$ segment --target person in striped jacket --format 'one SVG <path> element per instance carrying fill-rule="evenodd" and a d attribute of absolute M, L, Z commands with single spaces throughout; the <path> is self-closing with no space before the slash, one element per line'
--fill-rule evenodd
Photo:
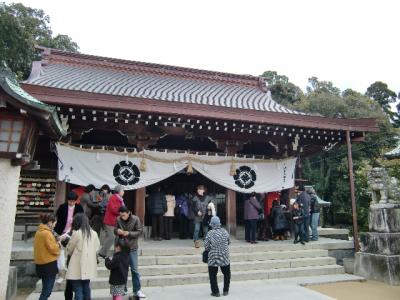
<path fill-rule="evenodd" d="M 228 233 L 225 229 L 221 228 L 221 225 L 219 217 L 213 216 L 210 221 L 210 225 L 212 229 L 208 232 L 204 242 L 204 246 L 206 251 L 208 251 L 208 267 L 209 277 L 211 288 L 211 296 L 219 297 L 220 295 L 217 279 L 218 268 L 220 268 L 224 276 L 224 283 L 223 294 L 224 296 L 228 295 L 231 275 L 230 269 L 229 246 L 230 242 L 230 238 Z"/>

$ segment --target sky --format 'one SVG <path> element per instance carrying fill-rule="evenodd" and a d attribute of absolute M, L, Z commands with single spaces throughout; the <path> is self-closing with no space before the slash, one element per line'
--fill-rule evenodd
<path fill-rule="evenodd" d="M 110 57 L 242 74 L 259 75 L 269 69 L 289 77 L 290 81 L 305 89 L 309 77 L 315 76 L 322 80 L 331 81 L 341 89 L 351 88 L 364 93 L 369 85 L 378 80 L 387 83 L 390 89 L 400 93 L 400 19 L 399 15 L 400 1 L 379 0 L 374 1 L 340 0 L 293 0 L 265 1 L 205 0 L 198 1 L 186 0 L 107 1 L 77 0 L 17 0 L 5 2 L 21 2 L 27 6 L 43 9 L 50 17 L 50 24 L 55 34 L 66 34 L 79 44 L 81 53 Z"/>

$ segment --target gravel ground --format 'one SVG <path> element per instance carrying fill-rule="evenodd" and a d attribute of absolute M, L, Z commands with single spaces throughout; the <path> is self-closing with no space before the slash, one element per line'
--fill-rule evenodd
<path fill-rule="evenodd" d="M 339 300 L 400 300 L 400 286 L 391 286 L 380 282 L 374 281 L 367 281 L 365 282 L 348 282 L 328 284 L 309 286 L 306 287 L 310 289 Z"/>

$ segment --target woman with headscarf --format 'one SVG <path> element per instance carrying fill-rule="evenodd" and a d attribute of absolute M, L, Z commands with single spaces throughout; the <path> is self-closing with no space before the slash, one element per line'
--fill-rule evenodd
<path fill-rule="evenodd" d="M 89 221 L 85 214 L 79 213 L 74 217 L 72 225 L 73 232 L 70 240 L 67 246 L 67 254 L 71 257 L 69 262 L 66 276 L 67 280 L 71 280 L 71 284 L 74 292 L 76 300 L 82 300 L 91 299 L 90 280 L 97 277 L 97 252 L 100 246 L 100 243 L 96 232 L 92 230 L 89 224 Z"/>
<path fill-rule="evenodd" d="M 210 225 L 212 229 L 208 232 L 204 242 L 204 246 L 206 251 L 208 251 L 208 270 L 211 289 L 211 296 L 219 297 L 220 295 L 217 279 L 218 268 L 220 268 L 224 276 L 224 280 L 223 295 L 225 296 L 229 294 L 230 278 L 231 278 L 230 265 L 229 250 L 230 238 L 228 233 L 225 229 L 221 228 L 221 225 L 219 217 L 213 216 L 210 221 Z"/>

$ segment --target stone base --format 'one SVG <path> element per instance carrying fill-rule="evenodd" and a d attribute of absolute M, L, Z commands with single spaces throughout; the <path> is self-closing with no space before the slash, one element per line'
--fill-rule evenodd
<path fill-rule="evenodd" d="M 354 274 L 354 265 L 355 261 L 354 258 L 343 258 L 343 264 L 345 271 L 345 273 L 350 274 Z"/>
<path fill-rule="evenodd" d="M 360 233 L 361 251 L 373 254 L 392 255 L 400 255 L 400 233 L 381 233 L 372 232 L 368 233 Z"/>
<path fill-rule="evenodd" d="M 355 258 L 354 274 L 370 279 L 379 281 L 384 282 L 391 285 L 400 285 L 400 255 L 390 255 L 392 256 L 367 253 L 356 253 Z"/>
<path fill-rule="evenodd" d="M 370 206 L 369 215 L 369 230 L 372 232 L 380 232 L 385 233 L 396 232 L 400 232 L 400 204 L 374 204 Z"/>
<path fill-rule="evenodd" d="M 6 298 L 8 300 L 13 300 L 16 298 L 17 294 L 17 271 L 16 267 L 10 267 L 9 272 L 7 287 Z"/>

